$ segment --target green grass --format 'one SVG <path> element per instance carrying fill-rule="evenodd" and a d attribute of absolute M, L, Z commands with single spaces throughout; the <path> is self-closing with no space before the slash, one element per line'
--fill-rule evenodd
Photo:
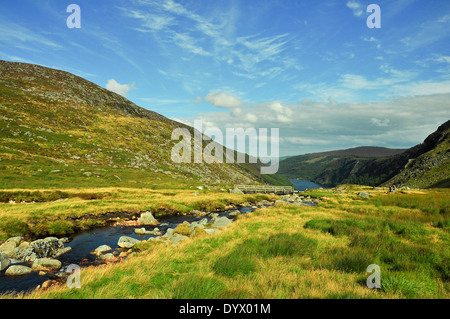
<path fill-rule="evenodd" d="M 234 223 L 215 235 L 203 234 L 185 241 L 176 247 L 152 242 L 141 243 L 136 249 L 137 255 L 115 265 L 83 270 L 82 289 L 72 290 L 61 287 L 24 296 L 30 298 L 254 298 L 450 298 L 449 257 L 450 238 L 448 228 L 443 224 L 441 210 L 446 204 L 446 192 L 436 191 L 414 192 L 392 196 L 380 190 L 372 190 L 370 200 L 363 200 L 353 194 L 359 189 L 353 189 L 348 193 L 324 196 L 317 207 L 302 207 L 279 203 L 273 208 L 259 210 L 250 215 L 243 215 Z M 381 289 L 372 290 L 366 287 L 367 267 L 372 264 L 380 265 Z M 167 198 L 162 191 L 159 196 Z M 240 195 L 243 201 L 247 195 Z M 65 228 L 64 224 L 54 226 Z M 176 199 L 179 195 L 170 195 Z"/>

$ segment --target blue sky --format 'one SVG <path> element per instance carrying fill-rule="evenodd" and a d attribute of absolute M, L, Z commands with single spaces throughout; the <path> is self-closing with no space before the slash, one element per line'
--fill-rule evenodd
<path fill-rule="evenodd" d="M 393 147 L 410 147 L 420 142 L 450 117 L 450 0 L 398 0 L 394 1 L 330 0 L 321 1 L 211 0 L 179 1 L 136 0 L 56 1 L 3 1 L 0 11 L 0 59 L 38 64 L 68 71 L 125 96 L 138 105 L 186 123 L 201 118 L 207 127 L 251 127 L 280 128 L 280 156 L 366 145 Z M 371 3 L 377 3 L 381 10 L 381 29 L 368 29 L 366 8 Z M 68 5 L 74 3 L 81 7 L 81 29 L 69 29 L 66 24 Z"/>

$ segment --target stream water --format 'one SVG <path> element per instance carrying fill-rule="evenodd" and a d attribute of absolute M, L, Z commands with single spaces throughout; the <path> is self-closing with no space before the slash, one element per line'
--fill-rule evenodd
<path fill-rule="evenodd" d="M 96 262 L 96 255 L 90 253 L 101 245 L 107 245 L 111 247 L 113 251 L 119 251 L 118 241 L 121 236 L 129 236 L 140 240 L 144 240 L 157 236 L 151 235 L 137 235 L 134 228 L 142 228 L 142 226 L 122 226 L 114 226 L 96 229 L 81 233 L 73 237 L 71 241 L 64 246 L 73 248 L 65 254 L 58 258 L 62 263 L 64 269 L 71 264 L 79 264 L 87 259 L 88 264 Z M 45 275 L 40 275 L 36 271 L 28 275 L 18 276 L 6 276 L 3 271 L 0 275 L 0 293 L 11 293 L 24 292 L 35 289 L 39 285 L 49 279 L 54 278 L 54 273 L 48 273 Z M 206 217 L 180 216 L 171 216 L 157 219 L 161 223 L 156 226 L 144 227 L 148 230 L 152 230 L 156 227 L 164 234 L 168 228 L 174 228 L 185 221 L 191 223 Z M 252 207 L 239 207 L 238 210 L 243 214 L 252 211 Z M 218 212 L 220 216 L 224 216 L 228 217 L 229 211 Z M 29 265 L 24 263 L 18 262 L 17 264 Z"/>

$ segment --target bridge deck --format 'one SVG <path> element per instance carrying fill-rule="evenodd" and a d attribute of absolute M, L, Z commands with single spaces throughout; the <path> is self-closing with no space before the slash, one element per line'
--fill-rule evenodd
<path fill-rule="evenodd" d="M 265 193 L 286 194 L 291 194 L 295 192 L 294 187 L 290 186 L 279 186 L 257 185 L 236 185 L 235 188 L 240 190 L 245 193 Z"/>

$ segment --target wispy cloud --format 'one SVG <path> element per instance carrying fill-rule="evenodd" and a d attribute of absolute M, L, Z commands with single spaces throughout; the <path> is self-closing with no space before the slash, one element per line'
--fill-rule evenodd
<path fill-rule="evenodd" d="M 214 20 L 194 12 L 183 5 L 174 1 L 150 1 L 140 0 L 135 2 L 142 7 L 130 9 L 120 8 L 126 17 L 134 19 L 140 23 L 139 27 L 134 29 L 140 31 L 158 33 L 161 47 L 167 45 L 169 41 L 171 45 L 177 46 L 188 53 L 204 57 L 210 57 L 214 63 L 227 65 L 233 69 L 232 74 L 240 77 L 251 78 L 264 78 L 271 79 L 291 68 L 298 70 L 302 68 L 295 57 L 286 54 L 293 36 L 287 33 L 264 36 L 257 34 L 242 36 L 235 36 L 234 20 L 239 14 L 236 8 L 231 8 L 231 16 L 214 16 Z M 178 27 L 183 20 L 183 28 Z M 272 63 L 268 69 L 266 63 Z"/>
<path fill-rule="evenodd" d="M 346 3 L 346 6 L 351 9 L 353 14 L 358 17 L 361 17 L 364 13 L 364 8 L 362 4 L 357 1 L 353 0 L 351 0 Z"/>
<path fill-rule="evenodd" d="M 42 46 L 53 49 L 60 49 L 64 48 L 61 45 L 42 35 L 29 29 L 15 23 L 10 22 L 3 19 L 0 25 L 0 42 L 7 44 L 12 47 L 19 47 L 23 49 L 40 50 Z M 26 46 L 29 45 L 30 47 Z"/>

